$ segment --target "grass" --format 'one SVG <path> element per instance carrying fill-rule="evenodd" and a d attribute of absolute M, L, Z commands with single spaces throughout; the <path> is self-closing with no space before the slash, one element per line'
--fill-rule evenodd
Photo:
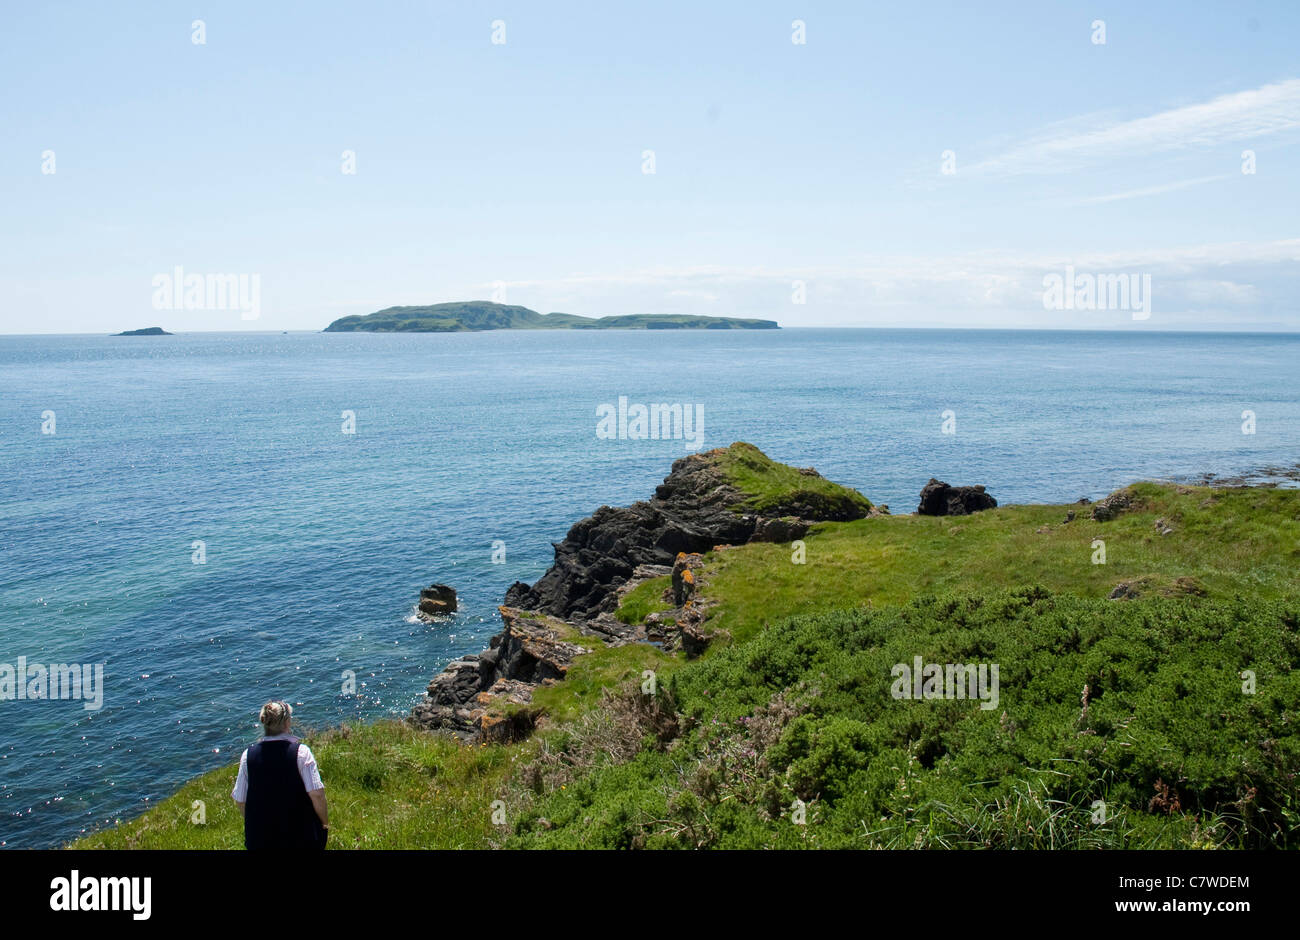
<path fill-rule="evenodd" d="M 643 623 L 646 617 L 652 613 L 673 609 L 673 605 L 663 599 L 664 591 L 671 589 L 671 575 L 666 575 L 648 580 L 629 591 L 621 601 L 615 616 L 622 622 L 634 625 Z"/>
<path fill-rule="evenodd" d="M 385 849 L 442 849 L 493 848 L 505 831 L 492 823 L 492 802 L 507 795 L 506 781 L 519 760 L 530 752 L 531 743 L 483 748 L 462 744 L 451 738 L 422 731 L 395 720 L 344 726 L 304 737 L 316 755 L 330 804 L 330 848 Z M 230 796 L 238 767 L 236 763 L 198 777 L 140 817 L 82 838 L 71 847 L 87 849 L 243 849 L 243 820 Z M 195 800 L 203 802 L 207 821 L 200 826 L 193 821 Z"/>
<path fill-rule="evenodd" d="M 1200 588 L 1210 597 L 1250 596 L 1277 597 L 1300 595 L 1300 490 L 1249 488 L 1225 490 L 1140 483 L 1132 488 L 1142 507 L 1104 523 L 1091 520 L 1088 506 L 1009 506 L 958 517 L 878 516 L 847 523 L 819 525 L 806 538 L 806 564 L 793 565 L 788 544 L 753 544 L 711 553 L 706 560 L 710 594 L 722 600 L 711 623 L 742 642 L 764 626 L 791 615 L 863 606 L 878 607 L 902 604 L 919 594 L 958 590 L 993 590 L 1039 584 L 1052 591 L 1105 598 L 1119 582 L 1149 578 L 1155 589 L 1178 593 Z M 1097 538 L 1105 542 L 1105 564 L 1093 564 Z M 1162 537 L 1155 528 L 1155 520 L 1162 519 L 1175 530 Z M 1069 509 L 1077 511 L 1073 522 L 1062 524 Z"/>
<path fill-rule="evenodd" d="M 705 577 L 713 627 L 729 632 L 695 662 L 641 643 L 611 648 L 556 621 L 563 636 L 593 650 L 576 659 L 564 682 L 536 689 L 533 705 L 546 715 L 538 734 L 521 744 L 472 747 L 392 721 L 340 728 L 309 737 L 328 786 L 335 848 L 642 847 L 936 847 L 1080 848 L 1297 846 L 1300 829 L 1300 632 L 1295 605 L 1300 596 L 1300 491 L 1262 488 L 1218 489 L 1140 483 L 1130 489 L 1137 508 L 1105 523 L 1091 521 L 1088 506 L 1007 506 L 965 517 L 886 516 L 817 525 L 806 537 L 806 564 L 793 564 L 788 544 L 750 544 L 707 554 Z M 234 766 L 201 776 L 144 815 L 76 842 L 83 848 L 240 848 L 243 825 L 230 799 Z M 1003 698 L 994 712 L 961 701 L 909 702 L 889 698 L 889 666 L 917 655 L 929 662 L 999 662 Z M 714 453 L 728 478 L 750 496 L 749 510 L 778 508 L 800 494 L 870 506 L 860 495 L 770 461 L 747 444 Z M 618 615 L 631 624 L 665 607 L 662 577 L 628 592 Z M 650 718 L 636 689 L 652 670 L 661 696 Z M 1120 581 L 1136 586 L 1134 600 L 1106 600 Z M 1259 693 L 1243 695 L 1240 672 L 1257 673 Z M 490 807 L 504 800 L 509 824 L 494 825 Z M 190 823 L 194 799 L 206 804 L 206 825 Z M 807 825 L 790 821 L 794 799 L 805 802 Z M 1110 813 L 1100 825 L 1089 815 L 1099 799 Z M 1094 564 L 1095 539 L 1105 542 L 1105 564 Z"/>
<path fill-rule="evenodd" d="M 865 512 L 871 508 L 871 502 L 856 491 L 820 477 L 802 474 L 795 468 L 773 461 L 752 445 L 740 441 L 729 447 L 712 452 L 716 464 L 732 485 L 748 496 L 742 508 L 760 511 L 779 509 L 799 502 L 819 506 L 833 506 Z"/>
<path fill-rule="evenodd" d="M 600 640 L 583 636 L 574 628 L 552 618 L 548 623 L 555 628 L 562 638 L 586 646 L 592 652 L 576 657 L 563 682 L 537 688 L 533 695 L 533 706 L 543 709 L 551 725 L 573 720 L 600 703 L 603 690 L 616 687 L 630 681 L 641 682 L 646 671 L 653 671 L 660 680 L 670 675 L 685 662 L 680 655 L 669 654 L 652 645 L 636 643 L 615 647 L 605 646 Z"/>
<path fill-rule="evenodd" d="M 544 792 L 520 817 L 509 845 L 521 847 L 832 848 L 909 847 L 1067 848 L 1300 847 L 1300 602 L 1252 599 L 1197 602 L 1159 596 L 1128 602 L 1058 595 L 1034 588 L 975 595 L 922 596 L 900 607 L 838 611 L 785 619 L 749 640 L 676 672 L 669 689 L 686 730 L 666 748 L 647 744 L 629 761 L 595 763 L 576 784 Z M 917 656 L 929 663 L 994 663 L 1001 673 L 995 709 L 967 699 L 910 700 L 893 697 L 892 668 Z M 1241 677 L 1247 669 L 1258 675 L 1258 687 L 1247 693 Z M 805 824 L 794 822 L 796 800 L 804 804 Z"/>

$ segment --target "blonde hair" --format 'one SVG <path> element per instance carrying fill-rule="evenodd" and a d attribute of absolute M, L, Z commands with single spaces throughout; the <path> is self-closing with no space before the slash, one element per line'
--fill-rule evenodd
<path fill-rule="evenodd" d="M 263 725 L 267 735 L 275 735 L 283 732 L 292 714 L 291 706 L 286 701 L 271 701 L 262 706 L 259 716 L 259 720 Z"/>

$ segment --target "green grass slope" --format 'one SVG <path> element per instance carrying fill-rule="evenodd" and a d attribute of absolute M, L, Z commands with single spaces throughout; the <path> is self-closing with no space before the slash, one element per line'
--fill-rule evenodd
<path fill-rule="evenodd" d="M 785 616 L 845 608 L 902 604 L 920 594 L 1042 585 L 1052 591 L 1104 598 L 1120 583 L 1133 583 L 1138 594 L 1280 597 L 1300 592 L 1300 490 L 1261 488 L 1217 489 L 1143 483 L 1130 488 L 1138 507 L 1105 523 L 1091 520 L 1088 506 L 1007 506 L 962 517 L 881 516 L 816 527 L 806 540 L 806 564 L 792 564 L 789 545 L 754 544 L 713 554 L 710 569 L 710 592 L 723 601 L 716 623 L 740 639 Z M 1104 542 L 1105 564 L 1093 563 L 1100 557 L 1093 541 Z M 1165 536 L 1155 527 L 1158 519 L 1174 530 Z M 1063 522 L 1072 509 L 1076 519 Z"/>
<path fill-rule="evenodd" d="M 491 803 L 506 793 L 504 782 L 523 746 L 482 748 L 466 747 L 448 738 L 419 731 L 395 720 L 366 725 L 346 726 L 303 737 L 316 755 L 330 805 L 330 848 L 449 849 L 491 847 L 496 829 L 491 820 Z M 72 845 L 77 848 L 243 849 L 243 822 L 230 796 L 238 770 L 238 761 L 189 781 L 176 793 L 140 817 L 91 834 Z M 196 819 L 196 800 L 203 804 L 203 824 Z"/>
<path fill-rule="evenodd" d="M 788 544 L 752 544 L 709 553 L 700 588 L 712 605 L 706 627 L 725 630 L 699 661 L 640 645 L 600 649 L 577 660 L 567 680 L 536 693 L 548 719 L 532 740 L 511 746 L 469 747 L 392 722 L 331 732 L 314 739 L 330 795 L 336 847 L 998 847 L 1003 848 L 1300 847 L 1300 490 L 1262 488 L 1217 489 L 1139 483 L 1130 489 L 1134 508 L 1104 523 L 1091 520 L 1087 506 L 1008 506 L 966 517 L 879 516 L 813 527 L 800 565 Z M 234 766 L 201 777 L 138 819 L 81 840 L 82 847 L 237 847 L 241 829 L 228 797 Z M 997 709 L 968 700 L 894 699 L 890 669 L 917 656 L 929 663 L 993 663 L 1001 669 Z M 774 463 L 747 446 L 728 448 L 721 468 L 757 508 L 781 504 L 819 479 Z M 627 593 L 618 616 L 633 623 L 662 608 L 662 579 Z M 190 823 L 194 798 L 208 803 L 207 827 Z M 1107 599 L 1122 582 L 1126 598 Z"/>

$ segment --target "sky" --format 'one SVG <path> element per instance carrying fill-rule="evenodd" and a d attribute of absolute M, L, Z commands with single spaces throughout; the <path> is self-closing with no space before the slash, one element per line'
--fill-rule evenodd
<path fill-rule="evenodd" d="M 484 299 L 591 316 L 655 313 L 764 317 L 788 326 L 1300 330 L 1300 2 L 1016 2 L 980 3 L 745 2 L 624 4 L 560 2 L 201 2 L 8 4 L 0 31 L 0 333 L 101 333 L 157 325 L 172 331 L 321 329 L 335 318 L 400 305 Z M 1119 277 L 1133 295 L 1078 293 L 1087 280 Z M 244 298 L 207 293 L 223 274 L 244 277 Z M 1054 276 L 1079 303 L 1049 299 Z M 170 289 L 178 269 L 194 298 Z"/>

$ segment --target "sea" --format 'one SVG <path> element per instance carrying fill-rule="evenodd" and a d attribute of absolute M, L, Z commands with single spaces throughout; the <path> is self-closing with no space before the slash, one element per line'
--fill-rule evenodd
<path fill-rule="evenodd" d="M 143 812 L 197 774 L 232 763 L 256 736 L 259 705 L 280 697 L 293 703 L 298 728 L 405 715 L 446 662 L 482 648 L 499 628 L 498 605 L 511 582 L 537 580 L 569 526 L 600 507 L 648 498 L 676 460 L 694 451 L 747 440 L 777 460 L 818 470 L 898 512 L 911 512 L 927 480 L 984 485 L 1002 503 L 1068 502 L 1099 497 L 1134 480 L 1237 474 L 1300 461 L 1300 334 L 785 329 L 770 331 L 520 331 L 454 334 L 198 333 L 159 337 L 0 336 L 0 693 L 7 664 L 102 665 L 102 700 L 0 698 L 0 847 L 52 847 Z M 689 438 L 670 420 L 658 439 L 639 434 L 637 405 L 680 405 L 702 421 Z M 420 589 L 437 581 L 457 588 L 461 609 L 449 619 L 427 623 L 413 616 Z"/>

